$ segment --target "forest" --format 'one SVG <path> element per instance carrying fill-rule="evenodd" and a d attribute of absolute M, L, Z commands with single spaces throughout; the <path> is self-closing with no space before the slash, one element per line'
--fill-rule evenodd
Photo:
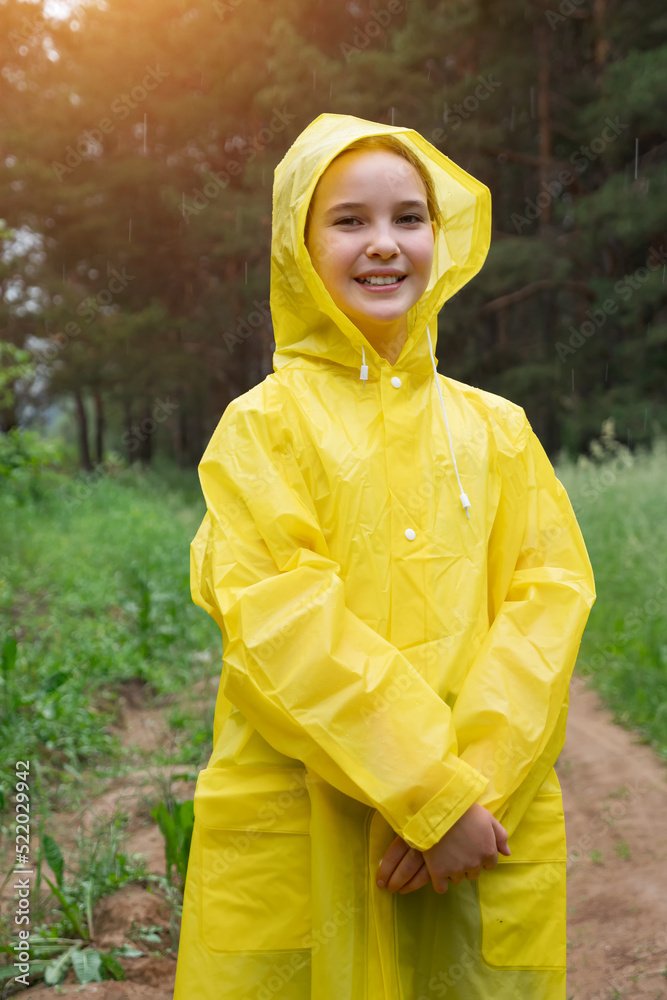
<path fill-rule="evenodd" d="M 227 403 L 273 371 L 269 278 L 273 170 L 298 133 L 322 111 L 412 127 L 490 188 L 493 208 L 492 244 L 482 272 L 439 314 L 439 371 L 522 404 L 549 455 L 583 453 L 609 417 L 628 448 L 649 443 L 667 424 L 664 383 L 667 366 L 667 58 L 667 16 L 659 0 L 625 4 L 608 0 L 530 0 L 359 0 L 330 4 L 305 0 L 132 3 L 128 0 L 75 5 L 4 1 L 0 5 L 0 188 L 2 192 L 0 282 L 0 429 L 61 427 L 75 444 L 79 468 L 93 471 L 109 458 L 148 465 L 158 453 L 184 467 L 195 467 Z"/>

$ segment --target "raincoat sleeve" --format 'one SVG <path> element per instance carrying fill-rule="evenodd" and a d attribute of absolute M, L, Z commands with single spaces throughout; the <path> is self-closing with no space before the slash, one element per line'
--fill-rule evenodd
<path fill-rule="evenodd" d="M 500 453 L 501 493 L 488 545 L 488 600 L 490 628 L 471 665 L 453 709 L 460 757 L 491 780 L 478 799 L 512 833 L 533 797 L 552 768 L 564 744 L 570 679 L 586 621 L 596 597 L 592 567 L 571 503 L 523 410 L 523 431 L 514 454 Z"/>
<path fill-rule="evenodd" d="M 199 465 L 199 475 L 208 510 L 190 550 L 192 599 L 214 618 L 223 632 L 223 693 L 275 749 L 303 763 L 340 791 L 376 809 L 408 844 L 423 851 L 436 843 L 481 794 L 489 780 L 460 758 L 450 708 L 397 649 L 349 609 L 339 564 L 331 558 L 312 500 L 297 462 L 288 421 L 277 412 L 269 419 L 265 406 L 252 407 L 240 397 L 227 407 Z"/>

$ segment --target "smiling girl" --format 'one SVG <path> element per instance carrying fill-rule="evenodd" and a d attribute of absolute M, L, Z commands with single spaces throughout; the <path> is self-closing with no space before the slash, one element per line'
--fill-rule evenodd
<path fill-rule="evenodd" d="M 394 365 L 407 338 L 407 313 L 425 291 L 431 274 L 438 210 L 432 183 L 426 172 L 404 155 L 405 148 L 392 136 L 357 141 L 334 160 L 320 180 L 310 205 L 306 222 L 305 241 L 315 268 L 336 305 L 351 319 L 377 351 Z"/>
<path fill-rule="evenodd" d="M 175 1000 L 424 1000 L 445 995 L 452 1000 L 565 1000 L 565 826 L 555 762 L 564 742 L 569 680 L 595 592 L 590 562 L 569 500 L 520 405 L 439 374 L 433 348 L 438 310 L 482 267 L 490 242 L 489 190 L 411 129 L 324 113 L 299 136 L 275 171 L 271 271 L 271 306 L 276 345 L 273 374 L 228 405 L 198 467 L 208 510 L 191 548 L 192 598 L 215 618 L 223 634 L 223 667 L 215 714 L 213 755 L 197 780 L 194 828 L 184 901 Z"/>

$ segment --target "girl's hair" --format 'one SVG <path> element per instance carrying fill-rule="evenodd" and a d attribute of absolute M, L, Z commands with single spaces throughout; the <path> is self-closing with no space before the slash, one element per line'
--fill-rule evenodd
<path fill-rule="evenodd" d="M 435 186 L 430 173 L 417 155 L 394 136 L 385 134 L 385 135 L 366 136 L 355 140 L 338 153 L 331 163 L 349 151 L 362 150 L 366 151 L 385 150 L 400 155 L 416 169 L 425 187 L 427 196 L 427 207 L 430 219 L 435 222 L 437 230 L 444 226 L 444 220 L 440 211 Z M 308 209 L 305 230 L 307 235 L 314 198 L 314 194 Z"/>

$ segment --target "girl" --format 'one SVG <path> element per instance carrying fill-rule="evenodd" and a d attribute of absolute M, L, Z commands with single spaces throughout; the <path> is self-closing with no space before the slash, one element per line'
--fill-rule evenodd
<path fill-rule="evenodd" d="M 298 138 L 275 170 L 270 304 L 275 334 L 274 373 L 228 405 L 198 467 L 208 510 L 191 547 L 192 598 L 215 618 L 223 634 L 223 672 L 216 706 L 213 755 L 198 779 L 174 1000 L 479 1000 L 565 1000 L 566 932 L 566 844 L 561 792 L 554 765 L 564 742 L 569 680 L 595 594 L 592 569 L 571 505 L 520 405 L 438 374 L 434 352 L 437 312 L 483 265 L 490 239 L 490 192 L 412 129 L 323 113 Z"/>

